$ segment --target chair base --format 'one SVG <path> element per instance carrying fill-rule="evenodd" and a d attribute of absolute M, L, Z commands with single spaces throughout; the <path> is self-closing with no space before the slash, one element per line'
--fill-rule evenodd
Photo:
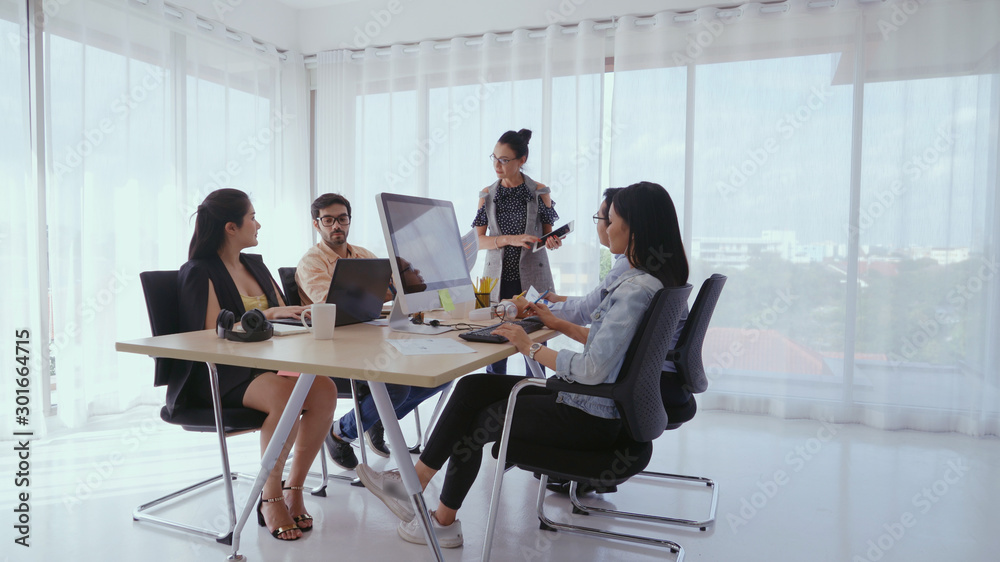
<path fill-rule="evenodd" d="M 544 513 L 544 501 L 546 494 L 547 475 L 542 474 L 540 480 L 537 501 L 537 516 L 540 522 L 540 529 L 551 531 L 565 531 L 588 535 L 669 548 L 672 553 L 676 554 L 676 562 L 682 562 L 684 557 L 684 548 L 676 542 L 664 539 L 621 533 L 600 529 L 569 524 L 552 520 Z M 575 495 L 575 484 L 571 489 Z"/>
<path fill-rule="evenodd" d="M 210 478 L 141 505 L 135 508 L 132 516 L 134 521 L 140 521 L 213 539 L 222 544 L 232 545 L 232 534 L 236 521 L 231 517 L 228 527 L 221 531 L 206 527 L 201 527 L 173 520 L 166 519 L 152 514 L 149 510 L 178 499 L 221 480 L 225 483 L 228 492 L 232 489 L 232 481 L 239 479 L 251 482 L 255 480 L 256 475 L 232 472 L 227 483 L 223 474 L 219 474 Z"/>
<path fill-rule="evenodd" d="M 714 481 L 705 477 L 680 475 L 647 471 L 642 471 L 637 476 L 679 481 L 706 485 L 712 489 L 712 499 L 709 513 L 707 518 L 702 520 L 695 520 L 638 513 L 609 509 L 586 505 L 580 502 L 577 493 L 577 485 L 574 481 L 570 487 L 570 498 L 573 505 L 573 513 L 587 515 L 593 514 L 623 517 L 646 521 L 656 522 L 687 527 L 695 527 L 705 532 L 715 522 L 718 497 L 718 487 Z"/>
<path fill-rule="evenodd" d="M 142 521 L 156 525 L 214 539 L 221 544 L 232 545 L 232 533 L 235 526 L 235 520 L 230 521 L 227 529 L 220 531 L 205 527 L 200 527 L 177 521 L 167 519 L 148 513 L 151 509 L 180 498 L 224 479 L 221 473 L 210 478 L 136 507 L 133 512 L 133 521 Z M 309 472 L 307 476 L 319 479 L 319 484 L 308 491 L 311 495 L 325 498 L 328 479 L 336 479 L 353 483 L 358 480 L 352 476 L 329 474 L 325 454 L 325 444 L 321 449 L 319 455 L 321 459 L 321 473 Z M 255 479 L 256 475 L 235 472 L 231 472 L 230 482 L 226 482 L 226 492 L 232 496 L 232 481 L 241 479 L 252 483 Z"/>

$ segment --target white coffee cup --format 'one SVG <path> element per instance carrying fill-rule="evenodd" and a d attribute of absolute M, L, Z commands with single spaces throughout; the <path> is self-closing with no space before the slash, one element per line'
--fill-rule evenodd
<path fill-rule="evenodd" d="M 301 319 L 302 324 L 313 333 L 315 339 L 320 340 L 328 340 L 333 339 L 336 319 L 336 304 L 326 303 L 314 303 L 310 307 L 312 327 L 310 327 L 306 324 L 304 316 Z"/>

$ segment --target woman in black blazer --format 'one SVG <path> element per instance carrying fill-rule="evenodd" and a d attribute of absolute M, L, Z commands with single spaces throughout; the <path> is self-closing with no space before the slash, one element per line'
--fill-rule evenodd
<path fill-rule="evenodd" d="M 198 208 L 195 229 L 189 249 L 189 260 L 178 270 L 181 331 L 215 329 L 219 312 L 228 309 L 239 319 L 249 309 L 259 309 L 267 319 L 299 318 L 306 307 L 286 306 L 280 291 L 259 255 L 242 253 L 243 249 L 257 245 L 258 223 L 249 197 L 238 189 L 220 189 L 211 193 Z M 314 460 L 332 423 L 337 394 L 335 384 L 327 377 L 316 377 L 304 402 L 302 414 L 291 430 L 288 443 L 294 441 L 295 451 L 286 487 L 281 476 L 290 447 L 284 449 L 263 488 L 261 502 L 258 506 L 258 522 L 269 529 L 274 538 L 293 541 L 312 528 L 312 517 L 305 511 L 302 490 L 307 471 Z M 267 446 L 297 379 L 266 370 L 218 365 L 220 394 L 223 407 L 247 407 L 266 413 L 260 440 L 262 453 Z M 203 363 L 181 362 L 168 382 L 167 406 L 170 410 L 184 404 L 210 405 L 211 397 L 206 367 Z"/>

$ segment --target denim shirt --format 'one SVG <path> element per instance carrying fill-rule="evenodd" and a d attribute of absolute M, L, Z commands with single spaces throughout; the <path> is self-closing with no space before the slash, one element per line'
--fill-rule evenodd
<path fill-rule="evenodd" d="M 555 376 L 566 381 L 589 385 L 615 382 L 624 361 L 624 357 L 639 324 L 655 293 L 663 287 L 660 281 L 648 273 L 632 268 L 623 273 L 607 288 L 607 294 L 590 317 L 591 327 L 583 352 L 560 350 L 557 356 Z M 612 399 L 560 392 L 556 401 L 580 409 L 597 417 L 615 419 L 620 417 Z"/>
<path fill-rule="evenodd" d="M 579 325 L 588 325 L 591 321 L 591 316 L 603 299 L 612 283 L 616 281 L 621 274 L 629 270 L 630 265 L 625 255 L 621 254 L 613 254 L 613 265 L 600 284 L 584 297 L 568 297 L 565 302 L 555 303 L 549 308 L 555 317 Z"/>
<path fill-rule="evenodd" d="M 601 284 L 585 296 L 581 297 L 568 297 L 565 302 L 555 303 L 549 308 L 554 316 L 578 325 L 586 325 L 590 323 L 592 314 L 598 307 L 611 284 L 615 282 L 621 274 L 630 269 L 630 265 L 625 255 L 621 254 L 613 254 L 615 260 L 610 270 L 606 275 Z M 680 333 L 685 323 L 688 313 L 686 309 L 682 314 L 672 340 L 671 349 L 676 348 Z M 672 361 L 665 361 L 662 368 L 663 372 L 676 372 L 676 368 Z"/>

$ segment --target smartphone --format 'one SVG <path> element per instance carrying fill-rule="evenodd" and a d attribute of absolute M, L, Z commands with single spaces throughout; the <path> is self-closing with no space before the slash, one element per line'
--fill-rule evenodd
<path fill-rule="evenodd" d="M 575 221 L 570 221 L 570 222 L 541 237 L 538 242 L 535 243 L 533 250 L 535 252 L 545 249 L 546 240 L 551 237 L 557 237 L 561 238 L 573 231 Z"/>

